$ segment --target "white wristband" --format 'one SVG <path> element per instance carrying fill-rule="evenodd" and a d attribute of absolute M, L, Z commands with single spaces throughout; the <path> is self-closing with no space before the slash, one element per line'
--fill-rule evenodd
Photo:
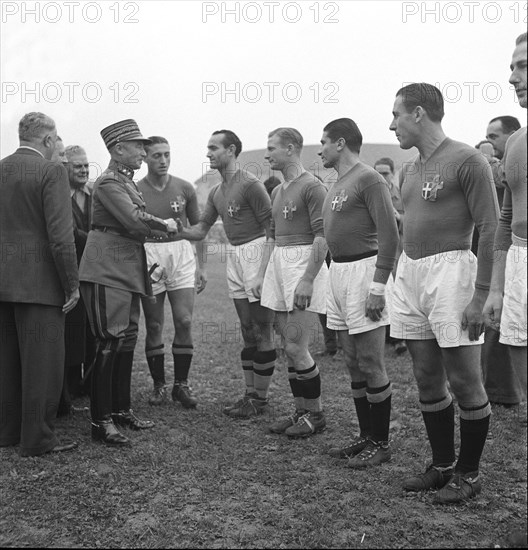
<path fill-rule="evenodd" d="M 380 296 L 384 296 L 385 292 L 386 285 L 381 283 L 373 282 L 372 281 L 369 288 L 369 292 L 374 295 Z"/>

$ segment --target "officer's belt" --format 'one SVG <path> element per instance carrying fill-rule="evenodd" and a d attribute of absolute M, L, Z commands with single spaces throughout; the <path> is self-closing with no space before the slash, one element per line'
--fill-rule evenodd
<path fill-rule="evenodd" d="M 355 255 L 343 256 L 338 256 L 332 257 L 332 261 L 338 263 L 346 263 L 358 261 L 367 258 L 375 256 L 378 254 L 378 250 L 374 250 L 363 253 Z"/>
<path fill-rule="evenodd" d="M 130 234 L 125 230 L 120 229 L 120 228 L 104 226 L 99 226 L 93 225 L 92 228 L 94 230 L 108 233 L 114 235 L 122 236 L 124 237 L 131 238 Z"/>

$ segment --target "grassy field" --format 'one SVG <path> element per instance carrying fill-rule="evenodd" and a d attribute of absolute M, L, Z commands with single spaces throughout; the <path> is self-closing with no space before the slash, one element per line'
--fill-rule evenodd
<path fill-rule="evenodd" d="M 151 383 L 143 351 L 144 329 L 136 349 L 132 404 L 138 416 L 156 421 L 156 428 L 141 433 L 131 432 L 132 449 L 113 449 L 91 442 L 89 419 L 83 413 L 57 422 L 59 436 L 76 439 L 80 443 L 78 452 L 21 459 L 14 448 L 0 449 L 0 545 L 4 547 L 160 548 L 481 548 L 506 545 L 502 542 L 512 529 L 526 529 L 526 424 L 521 424 L 518 410 L 496 408 L 482 464 L 483 492 L 479 497 L 460 507 L 433 507 L 431 494 L 406 494 L 401 488 L 402 477 L 428 463 L 429 453 L 408 355 L 397 358 L 389 347 L 386 352 L 387 366 L 393 385 L 392 462 L 370 471 L 354 471 L 325 454 L 329 447 L 350 437 L 357 427 L 348 376 L 340 359 L 323 358 L 320 362 L 328 430 L 307 440 L 292 440 L 266 432 L 268 421 L 292 409 L 284 361 L 278 361 L 270 393 L 273 406 L 268 416 L 244 421 L 228 419 L 220 413 L 224 403 L 240 397 L 244 387 L 239 362 L 241 345 L 234 309 L 226 295 L 225 266 L 218 256 L 208 261 L 209 287 L 196 300 L 194 332 L 195 353 L 190 382 L 201 404 L 191 412 L 171 403 L 155 409 L 147 404 Z M 322 349 L 322 334 L 314 332 L 313 352 Z M 171 333 L 166 331 L 166 351 L 170 353 Z M 89 404 L 81 399 L 76 406 Z"/>

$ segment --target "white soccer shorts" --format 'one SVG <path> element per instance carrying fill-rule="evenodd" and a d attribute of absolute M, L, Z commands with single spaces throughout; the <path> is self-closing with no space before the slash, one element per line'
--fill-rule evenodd
<path fill-rule="evenodd" d="M 527 250 L 525 242 L 524 246 L 512 245 L 508 251 L 505 274 L 505 285 L 503 305 L 500 327 L 500 337 L 499 341 L 504 344 L 514 346 L 527 346 Z"/>
<path fill-rule="evenodd" d="M 196 264 L 193 247 L 190 242 L 184 240 L 180 241 L 154 243 L 150 242 L 144 243 L 149 271 L 156 262 L 160 266 L 156 268 L 151 275 L 153 294 L 156 295 L 166 291 L 170 291 L 188 288 L 194 288 L 195 284 L 195 276 Z"/>
<path fill-rule="evenodd" d="M 330 266 L 329 279 L 327 294 L 327 328 L 339 331 L 347 330 L 350 335 L 367 332 L 389 324 L 393 283 L 392 274 L 389 278 L 386 286 L 385 295 L 386 304 L 379 321 L 373 321 L 365 315 L 366 301 L 368 297 L 370 284 L 372 283 L 376 267 L 377 255 L 355 261 L 342 263 L 332 262 Z"/>
<path fill-rule="evenodd" d="M 314 245 L 295 245 L 293 246 L 275 246 L 272 256 L 267 267 L 262 289 L 262 305 L 275 311 L 284 312 L 292 312 L 294 308 L 294 292 L 300 280 L 304 274 Z M 324 261 L 313 283 L 313 292 L 310 305 L 306 310 L 317 313 L 326 313 L 326 288 L 328 273 L 327 265 Z"/>
<path fill-rule="evenodd" d="M 483 344 L 484 334 L 477 341 L 470 341 L 468 330 L 462 330 L 462 315 L 474 295 L 477 266 L 477 259 L 470 250 L 454 250 L 414 260 L 410 259 L 404 251 L 399 260 L 394 289 L 391 316 L 391 336 L 398 339 L 421 340 L 436 339 L 440 348 L 445 348 Z"/>

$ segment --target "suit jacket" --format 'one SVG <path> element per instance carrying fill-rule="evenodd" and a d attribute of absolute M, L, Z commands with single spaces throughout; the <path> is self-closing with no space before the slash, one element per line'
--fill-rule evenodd
<path fill-rule="evenodd" d="M 153 230 L 166 230 L 166 224 L 157 218 L 145 212 L 146 205 L 132 178 L 134 172 L 112 160 L 107 170 L 99 177 L 94 186 L 92 201 L 92 225 L 94 229 L 89 232 L 80 267 L 80 280 L 86 281 L 145 295 L 151 294 L 150 280 L 148 276 L 146 257 L 143 244 L 146 238 L 153 235 Z"/>
<path fill-rule="evenodd" d="M 87 241 L 88 234 L 91 228 L 91 220 L 92 198 L 91 191 L 84 194 L 85 198 L 84 212 L 82 211 L 73 195 L 71 199 L 73 220 L 74 237 L 78 260 L 79 264 Z"/>
<path fill-rule="evenodd" d="M 0 161 L 0 301 L 63 306 L 66 295 L 70 295 L 79 285 L 77 261 L 75 251 L 68 177 L 64 166 L 46 160 L 34 150 L 20 148 L 13 154 Z"/>

